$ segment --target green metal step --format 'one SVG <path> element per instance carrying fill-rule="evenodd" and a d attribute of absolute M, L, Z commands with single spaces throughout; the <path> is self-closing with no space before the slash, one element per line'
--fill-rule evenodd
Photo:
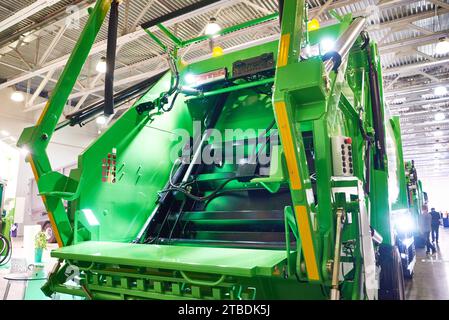
<path fill-rule="evenodd" d="M 157 268 L 193 272 L 228 275 L 248 277 L 259 276 L 272 276 L 276 266 L 283 264 L 286 259 L 286 251 L 274 250 L 229 248 L 158 245 L 123 243 L 90 241 L 56 249 L 51 252 L 52 257 L 77 261 L 110 264 L 116 264 L 140 267 Z"/>

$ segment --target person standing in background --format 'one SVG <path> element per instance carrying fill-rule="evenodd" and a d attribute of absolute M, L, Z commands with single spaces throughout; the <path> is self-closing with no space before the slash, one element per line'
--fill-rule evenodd
<path fill-rule="evenodd" d="M 435 240 L 438 245 L 439 235 L 439 230 L 441 215 L 439 212 L 435 211 L 435 208 L 431 208 L 431 213 L 430 211 L 431 219 L 431 225 L 432 241 L 434 244 Z"/>
<path fill-rule="evenodd" d="M 432 217 L 431 213 L 427 213 L 425 212 L 421 214 L 420 218 L 420 222 L 421 232 L 423 235 L 426 247 L 426 254 L 430 254 L 430 251 L 432 251 L 432 255 L 436 253 L 436 249 L 434 245 L 430 242 L 430 235 L 432 228 Z"/>

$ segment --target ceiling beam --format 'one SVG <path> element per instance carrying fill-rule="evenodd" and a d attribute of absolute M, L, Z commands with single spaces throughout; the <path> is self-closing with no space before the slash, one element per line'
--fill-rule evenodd
<path fill-rule="evenodd" d="M 42 10 L 55 4 L 62 0 L 37 0 L 32 4 L 20 10 L 9 17 L 0 22 L 0 33 L 4 31 L 18 23 Z"/>
<path fill-rule="evenodd" d="M 436 32 L 429 35 L 424 35 L 400 40 L 387 43 L 382 45 L 379 49 L 380 53 L 383 54 L 397 52 L 397 49 L 404 50 L 408 48 L 414 48 L 420 46 L 437 42 L 441 37 L 445 37 L 449 34 L 449 30 L 444 30 L 442 31 Z"/>
<path fill-rule="evenodd" d="M 429 91 L 433 90 L 437 87 L 442 86 L 449 87 L 449 81 L 445 81 L 443 82 L 435 82 L 419 85 L 414 86 L 410 86 L 403 88 L 393 88 L 389 90 L 383 90 L 385 91 L 384 96 L 385 98 L 390 99 L 388 98 L 396 99 L 398 95 L 422 94 Z"/>
<path fill-rule="evenodd" d="M 406 65 L 398 67 L 390 68 L 383 69 L 383 73 L 382 71 L 383 76 L 391 75 L 401 73 L 405 73 L 408 71 L 427 68 L 443 65 L 448 65 L 449 63 L 449 58 L 443 58 L 445 59 L 440 59 L 436 61 L 423 62 L 411 64 Z"/>
<path fill-rule="evenodd" d="M 449 4 L 439 0 L 431 0 L 429 1 L 433 3 L 437 6 L 440 6 L 441 7 L 449 10 Z"/>
<path fill-rule="evenodd" d="M 166 60 L 162 61 L 160 60 L 160 56 L 149 59 L 154 62 L 161 61 L 158 66 L 158 67 L 149 72 L 142 73 L 121 79 L 114 82 L 114 88 L 122 85 L 128 85 L 135 82 L 148 78 L 163 71 L 168 70 L 168 66 Z M 224 48 L 224 53 L 229 53 L 251 47 L 267 42 L 268 40 L 273 41 L 278 38 L 278 35 L 272 35 L 272 36 L 260 39 L 255 40 L 238 45 L 228 48 Z M 99 91 L 104 90 L 104 86 L 97 86 L 97 87 L 88 89 L 84 91 L 78 92 L 70 95 L 68 99 L 76 99 L 81 97 L 86 94 L 91 94 Z M 192 63 L 197 62 L 206 59 L 210 58 L 210 53 L 190 60 L 187 62 Z M 29 107 L 24 111 L 34 111 L 42 108 L 45 106 L 45 102 Z M 140 62 L 136 64 L 140 65 L 144 62 Z M 179 55 L 182 55 L 182 51 L 180 51 Z M 197 44 L 197 46 L 201 46 L 201 44 Z M 117 75 L 117 69 L 116 72 Z"/>
<path fill-rule="evenodd" d="M 23 74 L 19 76 L 0 84 L 0 90 L 18 83 L 25 81 L 38 75 L 63 66 L 66 64 L 71 54 L 67 54 L 31 72 Z M 211 11 L 224 6 L 232 6 L 243 1 L 241 0 L 222 0 L 222 1 L 203 7 L 187 14 L 184 14 L 176 18 L 168 20 L 164 24 L 167 28 L 177 23 L 190 19 L 195 16 Z M 117 46 L 123 45 L 132 41 L 142 36 L 148 36 L 142 28 L 138 28 L 137 30 L 117 38 Z M 107 39 L 93 44 L 88 56 L 101 52 L 105 50 L 107 46 Z M 150 28 L 150 31 L 157 31 L 157 26 Z"/>
<path fill-rule="evenodd" d="M 45 73 L 51 70 L 62 67 L 66 62 L 69 55 L 66 55 L 52 62 L 34 70 L 31 72 L 23 74 L 0 85 L 0 89 L 1 89 L 26 80 L 38 75 L 40 76 Z M 118 43 L 123 45 L 136 39 L 143 35 L 145 33 L 141 29 L 118 38 Z M 210 6 L 208 7 L 214 6 L 214 8 L 207 8 L 198 9 L 202 11 L 195 14 L 199 14 L 203 12 L 212 10 L 216 7 L 230 6 L 241 1 L 231 0 L 226 0 Z M 95 44 L 90 53 L 93 54 L 103 51 L 106 47 L 106 40 Z M 358 1 L 339 1 L 328 6 L 332 9 L 353 3 Z M 384 8 L 391 6 L 403 5 L 403 2 L 394 0 L 392 1 L 386 2 L 381 5 Z M 190 14 L 188 18 L 183 16 L 177 19 L 178 21 L 170 21 L 165 25 L 169 26 L 175 23 L 180 22 L 191 17 Z M 320 10 L 320 7 L 311 8 L 311 13 Z M 413 15 L 415 19 L 427 17 L 422 15 Z M 445 63 L 441 61 L 437 61 L 440 63 Z M 387 70 L 387 72 L 391 72 L 391 70 Z M 441 13 L 440 9 L 439 13 Z"/>
<path fill-rule="evenodd" d="M 367 31 L 376 31 L 382 29 L 395 27 L 399 25 L 403 25 L 406 26 L 410 23 L 429 18 L 431 18 L 437 15 L 441 15 L 449 13 L 449 9 L 441 9 L 437 11 L 433 9 L 430 10 L 413 14 L 401 18 L 395 19 L 377 24 L 372 25 L 367 28 Z"/>

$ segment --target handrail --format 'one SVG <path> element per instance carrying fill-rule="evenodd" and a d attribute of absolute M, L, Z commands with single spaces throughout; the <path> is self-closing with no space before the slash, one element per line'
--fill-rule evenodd
<path fill-rule="evenodd" d="M 180 270 L 180 273 L 185 280 L 190 283 L 195 285 L 210 286 L 216 286 L 223 282 L 225 279 L 225 275 L 221 275 L 221 276 L 217 281 L 213 282 L 206 281 L 200 280 L 196 280 L 192 279 L 189 277 L 187 275 L 184 271 Z"/>
<path fill-rule="evenodd" d="M 177 47 L 182 48 L 190 45 L 194 43 L 203 41 L 211 39 L 219 35 L 223 35 L 234 32 L 238 30 L 250 27 L 259 24 L 272 20 L 277 19 L 279 15 L 278 13 L 274 13 L 269 15 L 247 21 L 237 25 L 222 29 L 213 35 L 204 35 L 186 40 L 184 41 L 175 35 L 166 28 L 162 23 L 158 23 L 157 26 Z M 142 27 L 147 34 L 162 48 L 164 52 L 167 52 L 167 46 L 152 32 L 148 29 L 143 26 Z"/>

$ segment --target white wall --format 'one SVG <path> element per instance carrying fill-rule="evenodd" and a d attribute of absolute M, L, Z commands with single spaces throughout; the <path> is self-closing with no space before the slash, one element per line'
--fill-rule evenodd
<path fill-rule="evenodd" d="M 438 211 L 446 212 L 447 210 L 449 213 L 449 177 L 445 178 L 435 179 L 427 178 L 423 177 L 425 178 L 421 178 L 423 183 L 423 191 L 427 192 L 429 200 L 429 209 L 433 207 Z"/>
<path fill-rule="evenodd" d="M 60 130 L 54 134 L 47 148 L 47 152 L 53 169 L 58 169 L 76 163 L 78 155 L 97 137 L 97 129 L 94 122 L 84 127 L 67 127 Z M 0 130 L 5 130 L 10 133 L 10 137 L 5 138 L 0 137 L 3 141 L 15 149 L 17 141 L 25 127 L 33 126 L 36 122 L 42 110 L 34 112 L 24 112 L 25 106 L 25 102 L 18 103 L 11 100 L 10 96 L 13 90 L 9 88 L 0 91 Z M 19 152 L 18 167 L 17 186 L 15 192 L 15 197 L 28 197 L 29 193 L 29 180 L 34 178 L 29 164 L 25 162 L 25 155 Z M 30 214 L 29 202 L 26 206 L 25 215 Z"/>

